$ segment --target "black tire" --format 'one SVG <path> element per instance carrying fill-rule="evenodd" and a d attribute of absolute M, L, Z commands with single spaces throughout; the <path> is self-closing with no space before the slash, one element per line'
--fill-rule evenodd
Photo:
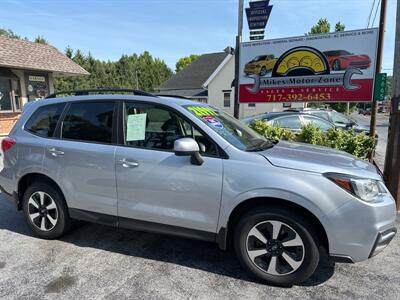
<path fill-rule="evenodd" d="M 320 256 L 319 249 L 319 243 L 316 235 L 312 227 L 303 216 L 291 212 L 291 211 L 277 207 L 261 207 L 250 211 L 241 217 L 234 230 L 234 245 L 236 254 L 243 267 L 254 276 L 260 280 L 266 283 L 279 286 L 290 286 L 301 283 L 310 277 L 314 272 L 318 265 Z M 297 269 L 293 269 L 292 273 L 275 275 L 269 274 L 254 262 L 251 260 L 247 251 L 247 238 L 250 231 L 253 227 L 265 221 L 277 221 L 289 226 L 296 231 L 301 238 L 303 243 L 302 254 L 303 259 L 301 264 Z M 273 255 L 269 253 L 265 255 L 265 260 L 271 259 Z M 266 239 L 270 241 L 273 239 Z"/>
<path fill-rule="evenodd" d="M 341 65 L 339 60 L 335 60 L 332 65 L 332 69 L 335 71 L 337 71 L 341 70 Z"/>
<path fill-rule="evenodd" d="M 260 75 L 259 73 L 260 76 L 265 76 L 267 74 L 267 70 L 266 67 L 262 67 L 260 71 Z"/>
<path fill-rule="evenodd" d="M 27 188 L 24 194 L 22 203 L 24 216 L 29 226 L 35 234 L 41 238 L 46 239 L 56 239 L 60 237 L 66 233 L 71 227 L 72 222 L 69 216 L 67 206 L 64 197 L 60 191 L 52 185 L 48 183 L 42 182 L 34 182 Z M 46 201 L 54 201 L 56 208 L 56 222 L 53 226 L 48 219 L 45 220 L 47 225 L 50 229 L 46 231 L 42 230 L 32 221 L 30 217 L 30 212 L 36 212 L 31 209 L 37 209 L 28 203 L 31 196 L 38 192 L 43 192 L 48 195 Z M 40 219 L 44 217 L 40 217 Z"/>

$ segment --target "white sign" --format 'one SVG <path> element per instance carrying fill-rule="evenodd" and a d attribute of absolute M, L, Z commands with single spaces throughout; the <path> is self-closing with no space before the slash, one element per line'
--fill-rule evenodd
<path fill-rule="evenodd" d="M 29 75 L 28 80 L 30 81 L 41 82 L 45 82 L 45 76 L 37 76 Z"/>
<path fill-rule="evenodd" d="M 279 39 L 247 42 L 241 44 L 240 53 L 240 66 L 241 74 L 239 79 L 240 93 L 240 102 L 304 102 L 317 101 L 328 102 L 351 101 L 372 101 L 377 47 L 378 29 L 370 29 L 338 32 L 325 34 L 311 35 Z"/>

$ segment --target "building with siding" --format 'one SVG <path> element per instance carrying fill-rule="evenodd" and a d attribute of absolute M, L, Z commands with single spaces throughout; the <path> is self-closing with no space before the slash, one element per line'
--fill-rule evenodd
<path fill-rule="evenodd" d="M 34 101 L 42 98 L 54 92 L 54 78 L 64 76 L 80 76 L 89 75 L 89 73 L 55 48 L 53 46 L 40 44 L 22 40 L 0 36 L 0 135 L 7 134 L 20 115 L 23 105 L 29 101 Z"/>

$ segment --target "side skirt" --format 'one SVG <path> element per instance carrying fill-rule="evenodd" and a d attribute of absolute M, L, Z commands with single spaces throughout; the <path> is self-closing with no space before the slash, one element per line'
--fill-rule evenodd
<path fill-rule="evenodd" d="M 186 228 L 158 223 L 139 220 L 120 217 L 104 214 L 77 209 L 69 208 L 69 214 L 72 219 L 75 219 L 115 227 L 147 232 L 163 234 L 206 241 L 216 242 L 217 238 L 217 234 L 215 233 Z"/>

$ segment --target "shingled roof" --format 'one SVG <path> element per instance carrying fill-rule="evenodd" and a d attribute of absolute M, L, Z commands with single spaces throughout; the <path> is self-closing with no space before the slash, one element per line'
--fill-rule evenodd
<path fill-rule="evenodd" d="M 34 70 L 53 72 L 57 75 L 90 75 L 87 71 L 60 52 L 53 46 L 40 44 L 18 39 L 0 36 L 0 67 L 5 67 L 21 69 Z"/>
<path fill-rule="evenodd" d="M 224 52 L 219 52 L 202 55 L 182 70 L 174 75 L 160 86 L 160 93 L 167 94 L 175 94 L 185 96 L 201 96 L 206 95 L 206 91 L 203 87 L 204 84 L 223 61 L 228 54 Z"/>

